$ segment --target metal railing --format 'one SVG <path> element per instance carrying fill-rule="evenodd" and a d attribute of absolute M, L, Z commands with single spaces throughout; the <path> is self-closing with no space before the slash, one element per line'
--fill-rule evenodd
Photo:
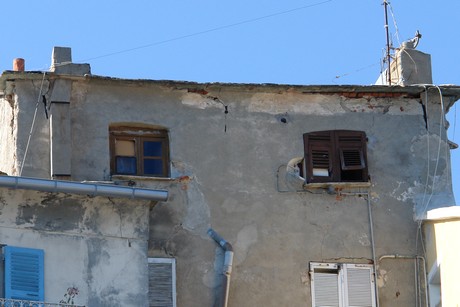
<path fill-rule="evenodd" d="M 61 303 L 52 303 L 35 301 L 21 300 L 10 299 L 0 298 L 0 307 L 86 307 L 82 305 L 67 304 Z"/>

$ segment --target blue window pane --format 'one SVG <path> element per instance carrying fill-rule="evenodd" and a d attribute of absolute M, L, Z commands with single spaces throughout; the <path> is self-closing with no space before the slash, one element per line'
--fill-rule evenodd
<path fill-rule="evenodd" d="M 136 161 L 136 157 L 127 157 L 117 156 L 116 159 L 116 172 L 117 174 L 121 174 L 136 175 L 137 171 Z"/>
<path fill-rule="evenodd" d="M 162 156 L 162 142 L 158 141 L 144 141 L 143 144 L 144 150 L 143 155 L 146 156 L 155 156 L 157 157 Z"/>
<path fill-rule="evenodd" d="M 144 159 L 144 174 L 149 175 L 163 175 L 163 161 L 158 159 Z"/>

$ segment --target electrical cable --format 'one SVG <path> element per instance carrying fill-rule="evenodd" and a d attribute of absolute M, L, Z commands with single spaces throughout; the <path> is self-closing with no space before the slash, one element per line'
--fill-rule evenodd
<path fill-rule="evenodd" d="M 425 102 L 426 121 L 426 125 L 427 151 L 427 170 L 424 193 L 422 201 L 422 206 L 424 206 L 425 200 L 427 193 L 429 179 L 430 171 L 430 152 L 429 131 L 428 110 L 428 94 L 426 85 L 423 85 L 424 89 L 425 97 L 424 104 Z"/>
<path fill-rule="evenodd" d="M 423 208 L 421 212 L 425 212 L 429 205 L 433 196 L 436 183 L 436 175 L 439 164 L 440 154 L 442 142 L 442 130 L 445 125 L 445 120 L 444 103 L 442 91 L 440 87 L 436 85 L 423 85 L 425 93 L 425 98 L 427 117 L 427 176 L 426 180 L 424 196 L 422 200 L 422 204 Z M 431 185 L 431 191 L 430 195 L 428 199 L 425 204 L 425 199 L 427 194 L 429 181 L 430 169 L 430 149 L 429 140 L 428 117 L 428 91 L 427 86 L 432 86 L 436 87 L 439 93 L 441 110 L 440 108 L 439 139 L 438 148 L 436 158 L 436 162 L 433 175 L 433 179 Z M 417 222 L 416 240 L 415 245 L 416 252 L 418 255 L 418 247 L 419 235 L 420 233 L 420 238 L 423 238 L 421 227 L 423 221 L 420 218 Z M 425 258 L 426 256 L 426 249 L 423 242 L 423 239 L 421 239 L 422 251 Z M 448 153 L 449 149 L 446 147 L 446 156 L 445 158 L 447 162 L 448 157 Z M 448 173 L 449 173 L 451 177 L 451 169 L 448 169 Z M 449 146 L 446 141 L 446 146 Z"/>
<path fill-rule="evenodd" d="M 455 141 L 456 128 L 457 116 L 457 104 L 455 104 L 454 109 L 454 124 L 453 126 L 452 141 L 456 142 Z"/>
<path fill-rule="evenodd" d="M 171 42 L 183 39 L 201 35 L 226 29 L 234 27 L 241 25 L 250 23 L 277 16 L 282 15 L 309 8 L 326 4 L 335 0 L 325 0 L 319 2 L 283 11 L 278 12 L 263 16 L 245 20 L 238 22 L 217 27 L 206 30 L 201 31 L 172 38 L 144 45 L 126 49 L 117 51 L 94 57 L 78 61 L 81 62 L 87 62 L 93 60 L 116 55 L 133 51 L 147 48 Z"/>
<path fill-rule="evenodd" d="M 39 102 L 40 104 L 40 98 L 42 98 L 42 93 L 44 81 L 46 74 L 46 72 L 43 72 L 43 77 L 41 83 L 39 94 L 37 100 L 35 109 L 33 117 L 26 147 L 25 151 L 20 170 L 19 175 L 20 176 L 22 176 L 23 169 L 27 155 L 30 143 L 34 128 L 37 113 Z"/>
<path fill-rule="evenodd" d="M 430 84 L 418 84 L 424 87 L 425 93 L 426 107 L 425 105 L 427 120 L 427 166 L 428 169 L 427 174 L 427 180 L 425 186 L 425 193 L 422 202 L 423 209 L 422 212 L 423 212 L 427 209 L 430 202 L 434 194 L 434 190 L 436 182 L 436 174 L 438 169 L 440 156 L 441 152 L 442 138 L 442 130 L 445 126 L 445 122 L 444 101 L 442 91 L 440 87 L 436 85 Z M 439 93 L 441 110 L 440 111 L 439 136 L 438 148 L 437 150 L 435 167 L 433 175 L 433 179 L 431 183 L 431 189 L 430 196 L 425 204 L 425 200 L 429 181 L 430 159 L 429 146 L 429 138 L 428 115 L 428 98 L 427 93 L 428 89 L 427 86 L 431 86 L 436 87 Z M 447 147 L 448 145 L 446 141 Z"/>
<path fill-rule="evenodd" d="M 395 16 L 393 10 L 393 9 L 390 2 L 387 2 L 390 9 L 391 17 L 392 15 L 393 22 L 395 29 L 395 36 L 398 42 L 398 46 L 402 45 L 401 44 L 399 36 L 399 30 L 397 25 Z"/>
<path fill-rule="evenodd" d="M 362 67 L 350 72 L 335 76 L 335 79 L 337 79 L 357 73 L 361 71 L 375 66 L 380 65 L 380 62 L 379 62 L 372 64 Z"/>
<path fill-rule="evenodd" d="M 437 86 L 435 85 L 439 92 L 440 98 L 441 109 L 440 113 L 439 134 L 439 138 L 437 154 L 436 159 L 435 168 L 433 173 L 433 177 L 430 196 L 423 208 L 422 212 L 425 212 L 434 194 L 434 190 L 436 181 L 436 176 L 439 164 L 440 155 L 442 142 L 442 130 L 444 126 L 444 106 L 443 97 L 441 89 Z"/>

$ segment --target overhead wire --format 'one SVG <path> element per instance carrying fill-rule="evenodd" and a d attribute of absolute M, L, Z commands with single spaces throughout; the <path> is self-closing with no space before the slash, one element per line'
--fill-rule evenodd
<path fill-rule="evenodd" d="M 19 176 L 21 176 L 23 171 L 24 166 L 28 152 L 29 147 L 32 135 L 33 135 L 34 127 L 39 104 L 40 102 L 40 98 L 42 98 L 42 94 L 44 82 L 46 74 L 46 72 L 43 72 L 43 75 L 39 92 L 37 99 L 37 100 L 34 113 L 32 120 L 31 127 L 29 133 L 27 142 L 22 162 L 20 169 Z"/>
<path fill-rule="evenodd" d="M 393 9 L 390 2 L 387 2 L 388 5 L 390 9 L 390 13 L 392 17 L 394 28 L 395 26 L 395 36 L 398 42 L 398 46 L 402 45 L 401 44 L 399 36 L 399 31 L 396 20 L 393 10 Z"/>
<path fill-rule="evenodd" d="M 376 62 L 378 63 L 375 63 L 362 67 L 350 72 L 335 76 L 335 79 L 338 79 L 343 77 L 348 76 L 352 74 L 357 73 L 359 72 L 367 69 L 373 67 L 380 65 L 380 62 Z M 334 80 L 333 82 L 335 83 Z"/>
<path fill-rule="evenodd" d="M 431 84 L 422 84 L 425 95 L 424 104 L 426 111 L 427 145 L 427 174 L 424 195 L 422 201 L 422 213 L 426 212 L 429 205 L 434 194 L 436 185 L 437 174 L 443 140 L 442 137 L 443 127 L 445 127 L 445 118 L 444 99 L 441 88 L 439 86 Z M 432 175 L 430 195 L 425 204 L 426 198 L 430 181 L 430 166 L 431 162 L 430 145 L 430 134 L 428 120 L 429 117 L 428 112 L 428 94 L 429 86 L 434 87 L 438 90 L 440 102 L 439 138 L 435 167 Z M 419 253 L 419 248 L 418 244 L 420 240 L 422 250 L 420 251 L 426 260 L 427 253 L 423 238 L 422 227 L 423 219 L 419 218 L 417 221 L 417 227 L 415 241 L 415 252 L 417 256 Z M 446 162 L 448 158 L 449 146 L 446 139 L 445 145 L 446 144 L 445 156 Z M 419 288 L 415 290 L 421 292 L 420 284 L 416 284 Z M 447 169 L 448 173 L 451 177 L 451 169 Z M 415 263 L 416 269 L 419 263 Z M 424 302 L 428 307 L 428 301 Z M 420 299 L 420 305 L 423 303 Z M 426 269 L 426 263 L 425 265 L 425 271 Z"/>
<path fill-rule="evenodd" d="M 218 31 L 225 29 L 234 27 L 274 17 L 313 7 L 319 6 L 335 0 L 325 0 L 322 1 L 287 10 L 274 13 L 262 16 L 241 21 L 230 24 L 225 25 L 189 34 L 187 34 L 168 39 L 155 42 L 135 47 L 117 51 L 94 57 L 81 60 L 78 61 L 85 62 L 106 57 L 108 57 L 137 50 L 151 47 L 171 42 L 188 38 L 205 34 Z"/>
<path fill-rule="evenodd" d="M 441 151 L 442 145 L 442 130 L 445 125 L 445 117 L 444 100 L 441 88 L 436 85 L 421 85 L 424 87 L 427 118 L 427 175 L 426 179 L 424 195 L 422 201 L 422 213 L 427 210 L 435 191 L 436 181 Z M 438 147 L 436 155 L 436 160 L 435 167 L 433 171 L 430 190 L 430 194 L 428 198 L 425 202 L 427 196 L 430 178 L 430 169 L 431 159 L 430 148 L 428 118 L 428 90 L 427 86 L 434 86 L 438 90 L 440 102 L 440 109 L 439 132 L 439 138 Z M 415 246 L 417 254 L 418 250 L 419 232 L 421 239 L 422 235 L 421 227 L 423 220 L 419 218 L 417 222 L 418 225 L 416 235 L 416 244 Z M 445 158 L 447 162 L 448 160 L 449 144 L 446 142 Z M 422 245 L 422 251 L 426 257 L 426 250 L 424 245 L 423 240 L 420 240 Z M 451 169 L 448 169 L 448 173 L 451 181 Z"/>
<path fill-rule="evenodd" d="M 445 124 L 444 119 L 444 104 L 442 92 L 439 86 L 434 85 L 438 90 L 440 97 L 440 105 L 441 109 L 440 112 L 439 135 L 439 139 L 437 151 L 436 155 L 435 166 L 432 177 L 431 186 L 431 190 L 430 195 L 426 203 L 422 202 L 422 211 L 420 212 L 425 212 L 429 205 L 433 196 L 436 183 L 436 176 L 438 169 L 440 156 L 441 152 L 442 138 L 442 130 Z M 430 186 L 429 185 L 429 173 L 427 177 L 426 187 Z M 431 158 L 432 157 L 428 156 L 428 170 L 429 166 Z M 427 137 L 429 141 L 429 130 Z M 426 196 L 424 194 L 424 200 Z M 418 222 L 421 223 L 421 221 Z M 429 151 L 429 146 L 428 149 Z"/>

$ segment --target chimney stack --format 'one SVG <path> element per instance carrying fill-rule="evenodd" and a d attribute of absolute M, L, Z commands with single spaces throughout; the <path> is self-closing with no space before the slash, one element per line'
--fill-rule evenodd
<path fill-rule="evenodd" d="M 80 64 L 72 63 L 71 48 L 67 47 L 54 47 L 52 52 L 51 65 L 50 71 L 57 74 L 74 75 L 85 76 L 83 75 L 91 74 L 90 65 L 88 64 Z"/>
<path fill-rule="evenodd" d="M 15 58 L 13 61 L 13 71 L 17 71 L 22 72 L 25 70 L 25 60 L 21 58 Z"/>

